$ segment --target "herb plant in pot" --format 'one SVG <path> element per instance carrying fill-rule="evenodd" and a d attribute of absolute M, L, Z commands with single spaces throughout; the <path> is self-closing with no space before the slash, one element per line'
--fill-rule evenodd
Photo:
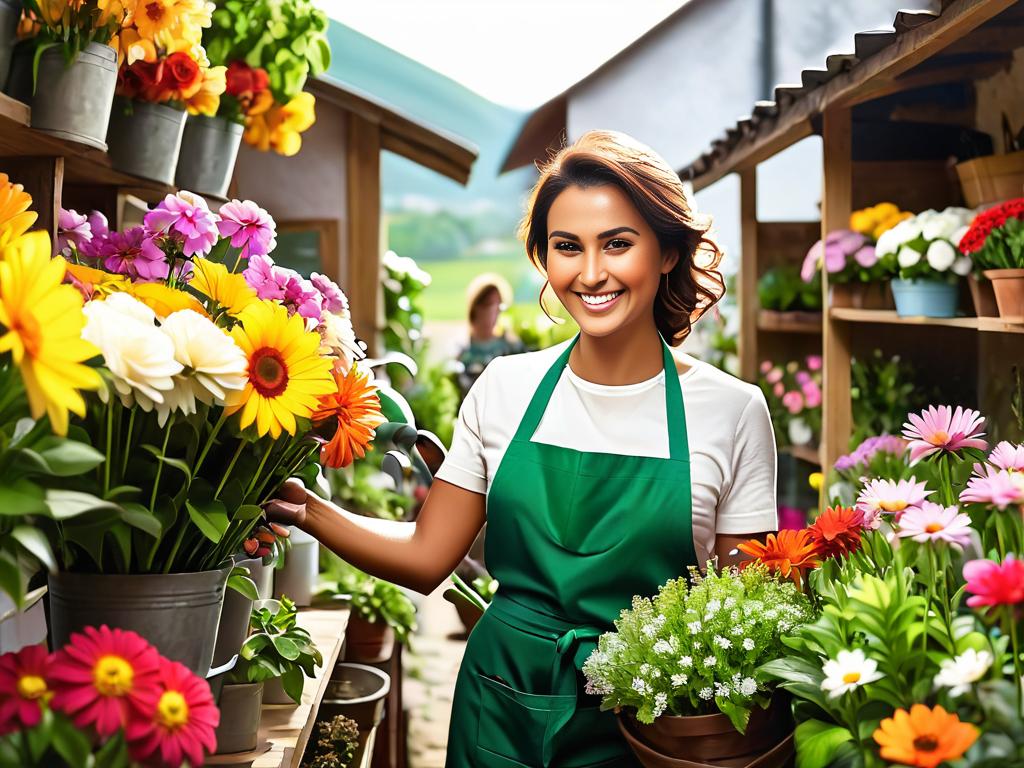
<path fill-rule="evenodd" d="M 980 213 L 976 216 L 960 242 L 961 250 L 972 258 L 994 290 L 999 317 L 1014 322 L 1024 322 L 1024 198 L 1014 198 Z"/>
<path fill-rule="evenodd" d="M 616 631 L 604 634 L 583 668 L 589 693 L 602 695 L 601 710 L 615 709 L 618 714 L 620 730 L 644 766 L 682 766 L 685 762 L 742 766 L 775 749 L 780 766 L 792 751 L 784 742 L 793 728 L 788 703 L 758 677 L 756 670 L 763 663 L 783 655 L 782 634 L 814 618 L 808 599 L 792 583 L 781 581 L 761 565 L 717 571 L 709 564 L 707 576 L 691 573 L 692 586 L 685 577 L 667 582 L 654 598 L 635 597 L 632 606 L 615 623 Z"/>
<path fill-rule="evenodd" d="M 957 247 L 974 215 L 970 209 L 950 207 L 942 211 L 928 210 L 902 221 L 879 238 L 877 251 L 881 258 L 889 260 L 895 275 L 892 281 L 892 290 L 899 316 L 918 316 L 946 318 L 956 316 L 959 300 L 959 280 L 971 273 L 972 260 L 958 251 Z M 895 265 L 890 261 L 895 256 Z"/>

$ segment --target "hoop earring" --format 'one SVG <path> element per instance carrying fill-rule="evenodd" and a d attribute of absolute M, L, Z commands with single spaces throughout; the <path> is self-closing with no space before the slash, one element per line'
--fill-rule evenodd
<path fill-rule="evenodd" d="M 548 279 L 545 279 L 544 283 L 539 293 L 538 300 L 539 305 L 546 317 L 553 323 L 557 325 L 562 325 L 565 321 L 561 318 L 555 317 L 551 315 L 544 303 L 544 294 L 550 283 Z"/>

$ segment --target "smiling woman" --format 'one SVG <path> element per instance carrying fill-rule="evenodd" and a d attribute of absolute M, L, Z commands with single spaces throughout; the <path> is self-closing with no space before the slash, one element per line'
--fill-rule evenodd
<path fill-rule="evenodd" d="M 572 341 L 538 352 L 497 358 L 486 368 L 463 402 L 451 447 L 415 523 L 387 523 L 359 518 L 290 486 L 269 511 L 295 521 L 361 570 L 429 592 L 449 575 L 487 519 L 486 563 L 500 588 L 470 636 L 456 686 L 446 766 L 619 767 L 637 765 L 610 712 L 600 712 L 599 698 L 582 692 L 580 668 L 601 635 L 637 595 L 654 595 L 659 586 L 716 556 L 728 563 L 738 543 L 776 528 L 774 437 L 761 390 L 686 355 L 672 355 L 695 321 L 725 293 L 718 265 L 722 257 L 705 221 L 691 212 L 679 178 L 655 152 L 622 134 L 593 131 L 559 152 L 542 171 L 521 229 L 529 254 L 581 331 Z"/>

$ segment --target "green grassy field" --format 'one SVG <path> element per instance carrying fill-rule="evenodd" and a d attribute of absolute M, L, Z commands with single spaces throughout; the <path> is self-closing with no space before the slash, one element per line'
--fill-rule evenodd
<path fill-rule="evenodd" d="M 541 280 L 532 266 L 524 255 L 521 260 L 506 258 L 491 259 L 481 258 L 468 258 L 444 262 L 421 262 L 420 266 L 431 275 L 432 281 L 423 294 L 423 309 L 426 322 L 440 321 L 465 320 L 467 315 L 466 289 L 473 278 L 482 273 L 495 272 L 506 278 L 513 287 L 516 304 L 536 304 Z"/>

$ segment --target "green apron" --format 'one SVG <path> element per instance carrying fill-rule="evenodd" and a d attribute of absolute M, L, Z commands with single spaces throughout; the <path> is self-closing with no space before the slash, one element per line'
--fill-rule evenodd
<path fill-rule="evenodd" d="M 639 766 L 618 731 L 613 713 L 599 711 L 600 697 L 585 693 L 581 668 L 602 633 L 613 630 L 613 622 L 636 595 L 653 595 L 660 585 L 697 563 L 692 538 L 689 450 L 682 396 L 673 358 L 663 341 L 669 459 L 586 452 L 531 442 L 578 336 L 546 373 L 508 447 L 487 496 L 486 564 L 501 586 L 492 603 L 470 635 L 456 685 L 445 768 Z"/>

